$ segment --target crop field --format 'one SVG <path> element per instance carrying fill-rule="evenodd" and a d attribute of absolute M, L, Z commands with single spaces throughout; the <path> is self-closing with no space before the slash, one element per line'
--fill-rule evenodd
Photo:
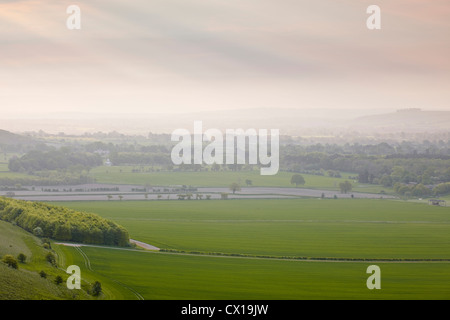
<path fill-rule="evenodd" d="M 113 220 L 130 230 L 130 237 L 173 252 L 148 252 L 141 250 L 123 250 L 89 247 L 76 248 L 60 247 L 74 262 L 84 265 L 87 256 L 93 273 L 105 279 L 122 298 L 137 299 L 136 291 L 145 299 L 377 299 L 450 299 L 450 284 L 449 261 L 427 261 L 427 259 L 450 259 L 450 208 L 428 206 L 424 204 L 385 200 L 365 200 L 359 199 L 337 200 L 299 199 L 293 200 L 163 201 L 128 201 L 120 203 L 102 202 L 72 202 L 63 205 L 79 210 L 91 211 Z M 364 282 L 368 276 L 365 271 L 370 264 L 379 265 L 382 271 L 382 290 L 368 290 Z M 299 257 L 339 259 L 326 261 L 298 260 Z M 367 261 L 343 261 L 347 258 L 367 259 Z M 386 259 L 386 261 L 370 261 L 370 259 Z M 79 253 L 81 248 L 85 257 Z"/>
<path fill-rule="evenodd" d="M 79 210 L 91 211 L 113 220 L 127 228 L 132 238 L 163 248 L 190 251 L 232 253 L 259 255 L 301 257 L 378 258 L 432 259 L 437 258 L 450 259 L 450 208 L 428 206 L 424 204 L 384 200 L 367 200 L 359 199 L 339 200 L 299 199 L 297 200 L 251 200 L 197 201 L 128 201 L 119 203 L 103 202 L 77 202 L 60 204 Z"/>
<path fill-rule="evenodd" d="M 64 247 L 64 251 L 73 257 L 72 263 L 82 266 L 82 277 L 95 277 L 101 280 L 104 288 L 109 288 L 110 297 L 124 299 L 183 299 L 187 300 L 198 299 L 268 299 L 272 300 L 309 299 L 450 299 L 450 276 L 447 263 L 377 263 L 381 270 L 381 290 L 368 290 L 366 286 L 367 275 L 366 270 L 370 263 L 346 262 L 319 262 L 223 257 L 201 256 L 119 250 L 103 248 L 82 247 L 83 254 L 88 257 L 90 270 L 86 272 L 85 261 L 75 248 Z"/>
<path fill-rule="evenodd" d="M 249 171 L 223 171 L 215 172 L 211 171 L 193 172 L 172 172 L 168 171 L 140 172 L 131 172 L 136 167 L 128 166 L 115 166 L 107 167 L 103 166 L 94 168 L 90 172 L 90 177 L 95 178 L 98 183 L 115 184 L 131 184 L 157 186 L 170 186 L 181 185 L 201 187 L 228 187 L 231 183 L 235 182 L 239 183 L 242 187 L 246 186 L 246 180 L 251 180 L 252 186 L 267 187 L 296 187 L 290 183 L 293 173 L 289 172 L 280 172 L 276 175 L 270 176 L 261 176 L 259 170 Z M 315 189 L 339 190 L 339 183 L 349 180 L 349 176 L 355 176 L 355 174 L 347 173 L 342 173 L 342 178 L 336 178 L 332 177 L 306 174 L 301 174 L 305 179 L 305 185 L 299 187 Z M 373 193 L 379 193 L 382 189 L 387 193 L 391 192 L 389 188 L 385 188 L 381 186 L 353 183 L 353 191 Z"/>

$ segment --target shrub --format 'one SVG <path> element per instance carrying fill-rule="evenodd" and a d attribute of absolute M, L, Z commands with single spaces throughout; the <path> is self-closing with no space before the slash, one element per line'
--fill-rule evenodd
<path fill-rule="evenodd" d="M 58 275 L 57 277 L 56 275 L 55 282 L 57 285 L 58 285 L 62 283 L 63 283 L 63 281 L 62 277 Z"/>
<path fill-rule="evenodd" d="M 41 227 L 37 227 L 33 229 L 33 233 L 35 236 L 42 237 L 43 235 L 43 231 Z"/>
<path fill-rule="evenodd" d="M 47 275 L 45 271 L 41 270 L 39 273 L 40 277 L 45 278 L 47 278 Z"/>
<path fill-rule="evenodd" d="M 18 269 L 18 264 L 16 259 L 11 255 L 5 255 L 2 259 L 2 261 L 10 267 L 16 269 Z"/>
<path fill-rule="evenodd" d="M 56 264 L 56 259 L 53 253 L 49 252 L 48 252 L 46 256 L 46 260 L 50 263 L 55 266 Z"/>

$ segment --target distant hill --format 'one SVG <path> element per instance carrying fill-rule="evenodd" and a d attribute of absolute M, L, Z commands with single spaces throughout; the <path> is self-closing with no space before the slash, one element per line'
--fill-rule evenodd
<path fill-rule="evenodd" d="M 349 123 L 355 130 L 365 131 L 388 132 L 435 132 L 444 131 L 448 132 L 450 129 L 450 111 L 423 111 L 419 109 L 403 109 L 396 112 L 376 115 L 364 116 L 356 118 Z"/>
<path fill-rule="evenodd" d="M 35 144 L 35 142 L 32 138 L 12 133 L 8 131 L 0 129 L 0 145 L 30 145 Z"/>
<path fill-rule="evenodd" d="M 389 109 L 357 109 L 295 108 L 274 108 L 261 108 L 226 110 L 209 110 L 174 114 L 166 113 L 153 114 L 149 113 L 136 114 L 128 113 L 112 113 L 108 114 L 94 113 L 62 113 L 41 115 L 35 118 L 0 119 L 0 127 L 14 132 L 37 131 L 42 130 L 49 133 L 57 134 L 61 132 L 68 134 L 77 134 L 115 131 L 127 134 L 170 133 L 179 128 L 184 128 L 192 131 L 194 121 L 203 121 L 203 130 L 214 128 L 221 130 L 239 128 L 247 129 L 251 128 L 260 129 L 279 129 L 283 135 L 328 135 L 352 132 L 373 132 L 388 133 L 409 132 L 434 132 L 447 131 L 450 127 L 450 111 L 422 111 L 418 109 L 410 109 L 400 110 L 396 112 Z M 25 144 L 30 138 L 0 130 L 0 143 L 17 141 Z"/>

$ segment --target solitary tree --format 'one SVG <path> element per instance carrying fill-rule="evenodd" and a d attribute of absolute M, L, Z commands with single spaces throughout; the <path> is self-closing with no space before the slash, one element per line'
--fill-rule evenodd
<path fill-rule="evenodd" d="M 10 267 L 16 269 L 18 269 L 18 264 L 16 259 L 11 255 L 5 255 L 2 259 L 2 261 Z"/>
<path fill-rule="evenodd" d="M 58 285 L 62 283 L 63 281 L 62 277 L 58 275 L 57 277 L 56 275 L 55 282 L 57 285 Z"/>
<path fill-rule="evenodd" d="M 17 258 L 18 261 L 22 263 L 25 263 L 26 259 L 26 255 L 22 253 L 20 253 Z"/>
<path fill-rule="evenodd" d="M 92 287 L 92 295 L 94 296 L 98 296 L 102 291 L 101 283 L 99 281 L 95 281 L 95 282 Z"/>
<path fill-rule="evenodd" d="M 305 181 L 302 175 L 298 174 L 294 174 L 291 178 L 291 184 L 295 184 L 296 186 L 297 188 L 298 186 L 299 185 L 304 185 L 305 183 Z"/>
<path fill-rule="evenodd" d="M 352 189 L 352 184 L 348 181 L 343 182 L 339 183 L 340 191 L 345 194 L 351 191 Z"/>
<path fill-rule="evenodd" d="M 237 183 L 236 182 L 232 183 L 229 187 L 229 188 L 233 193 L 234 195 L 236 191 L 240 191 L 241 189 L 240 185 Z"/>

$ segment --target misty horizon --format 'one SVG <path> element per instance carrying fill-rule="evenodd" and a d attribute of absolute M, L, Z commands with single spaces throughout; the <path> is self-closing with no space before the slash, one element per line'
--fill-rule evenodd
<path fill-rule="evenodd" d="M 86 133 L 111 132 L 146 135 L 151 132 L 157 134 L 163 133 L 168 134 L 179 128 L 191 129 L 195 121 L 203 121 L 208 128 L 215 128 L 222 130 L 229 128 L 239 128 L 246 129 L 250 128 L 281 129 L 281 135 L 335 134 L 353 132 L 376 133 L 379 129 L 380 133 L 410 132 L 421 133 L 447 132 L 450 125 L 450 112 L 442 110 L 431 110 L 415 108 L 403 108 L 395 110 L 383 109 L 374 110 L 348 109 L 325 109 L 252 108 L 237 110 L 221 110 L 189 112 L 179 114 L 161 113 L 94 113 L 80 112 L 76 113 L 68 112 L 29 114 L 25 117 L 3 116 L 0 120 L 0 129 L 18 133 L 34 132 L 43 131 L 50 134 L 57 134 L 61 133 L 79 135 Z"/>

